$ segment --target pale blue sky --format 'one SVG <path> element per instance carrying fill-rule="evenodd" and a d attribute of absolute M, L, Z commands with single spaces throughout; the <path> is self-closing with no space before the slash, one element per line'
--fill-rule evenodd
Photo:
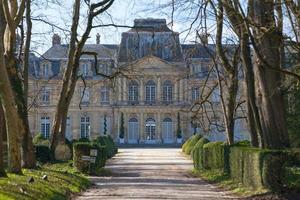
<path fill-rule="evenodd" d="M 108 11 L 100 16 L 95 22 L 94 24 L 110 24 L 113 22 L 119 25 L 127 25 L 132 26 L 135 18 L 165 18 L 169 24 L 170 23 L 172 14 L 171 5 L 167 4 L 172 0 L 115 0 L 114 4 L 110 7 Z M 51 3 L 33 6 L 32 11 L 33 17 L 42 16 L 42 18 L 64 29 L 70 30 L 70 23 L 72 16 L 72 7 L 73 1 L 67 0 L 69 1 L 62 1 L 60 6 Z M 32 48 L 40 54 L 44 53 L 51 45 L 51 38 L 54 33 L 58 33 L 62 38 L 62 43 L 68 43 L 68 33 L 52 27 L 42 22 L 37 21 L 33 21 L 33 31 Z M 175 31 L 181 33 L 180 38 L 182 43 L 193 43 L 195 40 L 195 31 L 193 28 L 188 35 L 188 31 L 183 31 L 189 29 L 192 22 L 197 14 L 198 6 L 191 10 L 187 9 L 183 11 L 179 9 L 175 11 L 174 16 L 173 27 L 169 26 L 171 28 Z M 104 27 L 93 30 L 87 43 L 95 43 L 96 41 L 95 37 L 98 32 L 101 36 L 101 43 L 106 44 L 120 44 L 121 33 L 128 30 L 127 28 Z M 82 16 L 86 16 L 86 11 L 84 7 L 83 2 L 82 15 L 80 25 L 82 31 L 87 20 Z M 208 32 L 213 33 L 215 28 L 213 20 L 212 18 L 208 26 Z M 198 20 L 194 25 L 198 30 L 201 29 L 202 20 Z M 45 0 L 35 0 L 40 4 Z M 228 33 L 229 37 L 233 37 L 233 33 Z M 166 7 L 166 9 L 156 9 L 156 8 Z"/>

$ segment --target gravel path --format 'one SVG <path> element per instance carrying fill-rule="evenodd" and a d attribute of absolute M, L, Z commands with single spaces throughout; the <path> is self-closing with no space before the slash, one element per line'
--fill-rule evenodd
<path fill-rule="evenodd" d="M 228 193 L 221 191 L 214 186 L 203 181 L 197 178 L 190 177 L 187 172 L 192 169 L 192 162 L 181 154 L 181 149 L 175 148 L 125 148 L 119 150 L 120 152 L 106 164 L 106 168 L 112 171 L 114 175 L 113 177 L 91 177 L 92 181 L 95 185 L 74 199 L 78 200 L 99 199 L 156 199 L 171 199 L 190 200 L 195 199 L 199 200 L 220 199 L 234 199 Z"/>

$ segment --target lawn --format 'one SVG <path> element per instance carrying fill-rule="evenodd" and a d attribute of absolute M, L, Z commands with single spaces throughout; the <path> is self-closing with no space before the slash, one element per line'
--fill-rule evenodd
<path fill-rule="evenodd" d="M 73 193 L 77 193 L 85 189 L 90 186 L 90 182 L 84 175 L 80 173 L 73 167 L 71 162 L 65 162 L 63 163 L 47 164 L 38 169 L 33 170 L 23 169 L 23 175 L 7 174 L 8 177 L 0 178 L 0 200 L 4 199 L 7 200 L 17 199 L 18 200 L 30 200 L 34 199 L 39 200 L 61 200 L 65 199 Z M 27 181 L 33 176 L 34 182 L 30 183 Z M 42 177 L 47 174 L 48 180 L 43 180 Z"/>

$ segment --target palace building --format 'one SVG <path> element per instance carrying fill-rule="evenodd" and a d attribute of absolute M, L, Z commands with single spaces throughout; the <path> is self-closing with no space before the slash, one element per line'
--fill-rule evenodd
<path fill-rule="evenodd" d="M 184 140 L 200 129 L 193 124 L 189 110 L 195 101 L 199 100 L 201 93 L 201 86 L 207 77 L 212 61 L 211 57 L 214 53 L 213 48 L 207 48 L 199 44 L 180 44 L 179 34 L 169 29 L 164 19 L 156 19 L 148 18 L 134 20 L 134 28 L 122 33 L 122 38 L 120 44 L 113 45 L 101 44 L 100 35 L 97 35 L 96 44 L 85 44 L 84 51 L 97 52 L 97 67 L 93 56 L 85 55 L 81 57 L 80 70 L 78 74 L 84 76 L 86 87 L 80 78 L 77 83 L 75 92 L 68 112 L 66 136 L 68 139 L 87 138 L 95 138 L 99 135 L 103 135 L 105 131 L 118 141 L 121 121 L 124 121 L 124 135 L 125 143 L 132 144 L 169 144 L 176 143 L 176 133 L 179 126 L 180 126 Z M 63 73 L 67 62 L 68 45 L 62 44 L 59 35 L 55 34 L 52 39 L 52 46 L 39 58 L 32 57 L 31 62 L 29 88 L 29 120 L 31 129 L 34 134 L 39 133 L 43 134 L 46 138 L 50 136 L 55 111 L 61 87 Z M 210 98 L 212 103 L 219 104 L 220 100 L 218 90 L 214 90 Z M 98 72 L 109 75 L 117 74 L 114 78 L 108 79 L 96 74 Z M 220 134 L 217 139 L 224 139 L 224 134 Z"/>

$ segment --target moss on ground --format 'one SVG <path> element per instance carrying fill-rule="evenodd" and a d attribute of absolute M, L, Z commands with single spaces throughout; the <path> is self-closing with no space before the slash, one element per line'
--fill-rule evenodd
<path fill-rule="evenodd" d="M 62 200 L 67 198 L 72 193 L 77 193 L 89 187 L 90 185 L 90 181 L 84 175 L 80 173 L 73 167 L 71 162 L 62 162 L 64 163 L 47 164 L 38 169 L 31 170 L 23 169 L 23 175 L 17 175 L 8 173 L 6 177 L 0 179 L 0 199 L 11 200 L 15 199 L 22 200 L 36 200 L 41 200 L 39 199 L 48 200 Z M 28 182 L 29 177 L 33 177 L 35 182 L 31 183 Z M 42 180 L 43 175 L 48 175 L 48 180 Z"/>

